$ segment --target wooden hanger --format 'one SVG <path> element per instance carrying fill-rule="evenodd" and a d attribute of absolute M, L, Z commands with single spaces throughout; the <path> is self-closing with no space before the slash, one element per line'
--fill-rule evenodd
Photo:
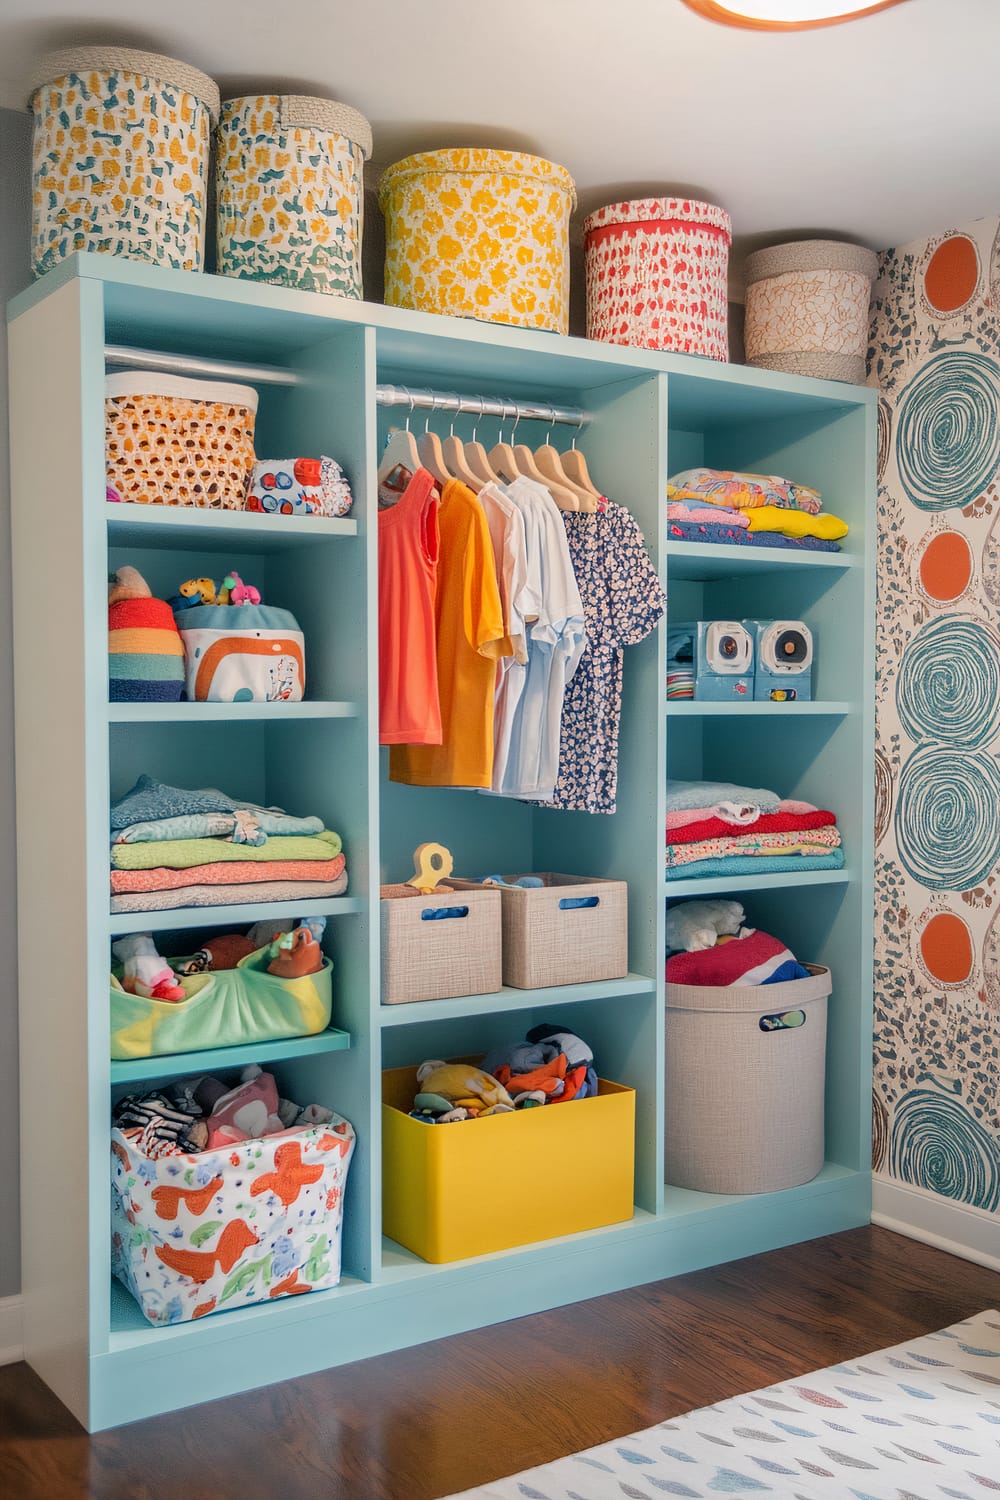
<path fill-rule="evenodd" d="M 474 424 L 472 440 L 464 444 L 464 455 L 469 468 L 484 483 L 501 484 L 502 481 L 491 465 L 484 446 L 477 438 L 478 424 Z M 485 402 L 481 399 L 480 404 L 479 421 L 483 418 Z"/>
<path fill-rule="evenodd" d="M 448 438 L 444 440 L 442 447 L 444 462 L 454 477 L 463 483 L 477 495 L 487 481 L 474 471 L 467 460 L 464 442 L 455 435 L 453 421 Z"/>
<path fill-rule="evenodd" d="M 514 456 L 520 471 L 525 477 L 532 479 L 544 486 L 560 510 L 567 511 L 578 511 L 582 509 L 581 495 L 563 481 L 545 474 L 536 461 L 534 453 L 525 443 L 514 447 Z"/>
<path fill-rule="evenodd" d="M 398 467 L 403 467 L 413 475 L 421 466 L 421 460 L 415 437 L 410 430 L 410 419 L 413 409 L 412 398 L 404 429 L 391 429 L 377 473 L 377 482 L 380 487 L 392 471 Z"/>
<path fill-rule="evenodd" d="M 490 466 L 500 477 L 502 482 L 510 483 L 521 477 L 529 477 L 522 474 L 513 450 L 512 443 L 503 442 L 503 422 L 506 412 L 502 416 L 498 441 L 489 452 L 488 459 Z M 514 431 L 515 433 L 518 419 L 515 415 Z"/>
<path fill-rule="evenodd" d="M 419 439 L 417 445 L 422 466 L 429 471 L 440 485 L 447 484 L 455 477 L 446 464 L 439 436 L 430 430 L 428 417 L 424 432 Z M 436 396 L 431 410 L 436 409 Z"/>
<path fill-rule="evenodd" d="M 571 449 L 563 452 L 560 456 L 563 470 L 568 479 L 586 490 L 597 499 L 602 498 L 602 493 L 595 485 L 589 473 L 585 456 L 581 451 L 576 448 L 576 440 L 575 435 L 572 441 Z"/>
<path fill-rule="evenodd" d="M 577 507 L 581 512 L 592 513 L 597 510 L 597 500 L 592 491 L 570 479 L 563 467 L 562 456 L 548 439 L 551 434 L 553 422 L 549 430 L 546 443 L 534 452 L 535 461 L 547 484 L 560 486 L 572 492 L 577 496 L 579 503 Z"/>

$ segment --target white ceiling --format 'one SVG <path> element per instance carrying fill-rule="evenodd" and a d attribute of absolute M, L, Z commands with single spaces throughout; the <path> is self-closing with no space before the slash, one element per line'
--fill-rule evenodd
<path fill-rule="evenodd" d="M 374 182 L 381 167 L 415 150 L 466 144 L 513 146 L 555 159 L 573 172 L 584 212 L 616 199 L 680 190 L 728 208 L 739 249 L 806 235 L 852 238 L 879 250 L 1000 209 L 1000 86 L 1000 3 L 996 0 L 915 0 L 846 25 L 785 35 L 726 29 L 697 16 L 678 0 L 225 0 L 178 0 L 144 5 L 128 0 L 0 0 L 0 105 L 23 106 L 27 71 L 43 50 L 76 42 L 112 41 L 159 51 L 190 61 L 218 80 L 225 98 L 249 89 L 326 94 L 358 107 L 371 120 L 375 139 Z"/>

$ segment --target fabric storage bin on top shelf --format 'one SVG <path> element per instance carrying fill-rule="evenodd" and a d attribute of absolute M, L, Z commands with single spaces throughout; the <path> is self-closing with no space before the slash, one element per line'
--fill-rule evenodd
<path fill-rule="evenodd" d="M 748 256 L 745 267 L 745 355 L 749 365 L 859 384 L 865 384 L 871 288 L 879 267 L 875 252 L 849 243 L 816 240 L 789 243 L 757 251 Z"/>
<path fill-rule="evenodd" d="M 385 304 L 564 333 L 568 330 L 569 284 L 569 220 L 576 203 L 575 185 L 567 169 L 544 159 L 516 152 L 481 149 L 447 149 L 413 155 L 389 167 L 380 181 L 379 202 L 386 221 Z"/>
<path fill-rule="evenodd" d="M 382 1074 L 383 1226 L 385 1234 L 430 1263 L 450 1262 L 626 1221 L 633 1215 L 635 1095 L 634 1090 L 600 1078 L 596 1097 L 441 1125 L 429 1125 L 408 1115 L 419 1087 L 415 1067 L 387 1070 Z"/>
<path fill-rule="evenodd" d="M 628 973 L 627 886 L 625 882 L 550 873 L 537 874 L 543 885 L 525 888 L 511 883 L 523 876 L 504 876 L 506 884 L 499 890 L 502 919 L 502 978 L 506 986 L 528 989 L 621 978 Z M 483 888 L 478 882 L 450 879 L 452 886 L 465 893 Z"/>
<path fill-rule="evenodd" d="M 406 884 L 381 886 L 381 1001 L 385 1005 L 465 995 L 497 993 L 501 986 L 501 921 L 499 892 L 487 889 L 459 892 L 440 887 L 431 895 L 422 895 Z"/>
<path fill-rule="evenodd" d="M 677 198 L 652 198 L 608 205 L 584 219 L 588 338 L 616 344 L 694 353 L 722 361 L 728 361 L 728 265 L 732 226 L 728 212 L 712 204 Z"/>
<path fill-rule="evenodd" d="M 239 961 L 237 968 L 178 977 L 187 998 L 172 1003 L 128 993 L 113 974 L 110 987 L 111 1059 L 128 1060 L 318 1034 L 329 1026 L 332 1008 L 332 963 L 326 957 L 319 973 L 285 979 L 268 972 L 268 949 L 261 949 Z"/>
<path fill-rule="evenodd" d="M 44 56 L 32 73 L 30 101 L 34 116 L 32 179 L 32 271 L 39 277 L 76 251 L 98 251 L 178 269 L 201 271 L 203 264 L 211 125 L 219 109 L 219 89 L 209 77 L 187 64 L 158 54 L 115 47 L 91 46 L 58 51 Z"/>
<path fill-rule="evenodd" d="M 216 137 L 217 252 L 219 273 L 359 299 L 363 296 L 361 252 L 364 208 L 363 167 L 372 150 L 371 127 L 363 115 L 348 106 L 322 97 L 263 95 L 229 99 L 222 106 Z"/>
<path fill-rule="evenodd" d="M 292 612 L 265 604 L 218 605 L 197 605 L 174 612 L 183 645 L 187 698 L 191 701 L 240 702 L 301 702 L 305 691 L 305 639 Z"/>
<path fill-rule="evenodd" d="M 254 462 L 254 433 L 258 397 L 252 387 L 177 377 L 150 371 L 132 371 L 105 377 L 106 473 L 109 498 L 134 503 L 242 510 Z"/>
<path fill-rule="evenodd" d="M 666 984 L 665 1173 L 667 1184 L 710 1193 L 751 1194 L 790 1188 L 811 1181 L 823 1167 L 827 1000 L 833 986 L 829 969 L 806 964 L 811 977 L 766 985 L 725 987 Z"/>
<path fill-rule="evenodd" d="M 111 1271 L 130 1290 L 149 1323 L 172 1324 L 281 1297 L 335 1286 L 339 1282 L 344 1189 L 356 1138 L 351 1124 L 336 1113 L 329 1123 L 257 1138 L 198 1153 L 148 1158 L 117 1128 L 111 1131 Z"/>

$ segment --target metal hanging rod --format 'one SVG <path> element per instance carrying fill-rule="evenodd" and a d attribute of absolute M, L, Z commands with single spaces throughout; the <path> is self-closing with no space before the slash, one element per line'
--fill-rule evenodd
<path fill-rule="evenodd" d="M 376 403 L 384 407 L 405 406 L 412 410 L 416 409 L 505 418 L 514 418 L 583 427 L 589 419 L 589 414 L 579 408 L 553 405 L 549 403 L 492 396 L 465 395 L 417 389 L 389 384 L 379 384 L 376 388 Z"/>
<path fill-rule="evenodd" d="M 376 403 L 383 407 L 405 406 L 410 410 L 424 410 L 539 421 L 582 428 L 589 421 L 589 414 L 578 408 L 496 396 L 463 395 L 380 383 L 376 388 Z M 247 364 L 108 344 L 104 351 L 106 364 L 119 367 L 149 369 L 173 374 L 242 381 L 251 384 L 267 384 L 291 387 L 303 385 L 308 376 L 280 367 Z"/>

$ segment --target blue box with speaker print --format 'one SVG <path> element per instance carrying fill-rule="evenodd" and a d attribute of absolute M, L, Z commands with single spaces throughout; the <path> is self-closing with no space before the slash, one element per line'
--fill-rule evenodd
<path fill-rule="evenodd" d="M 742 622 L 731 620 L 675 623 L 668 628 L 668 676 L 679 667 L 691 670 L 693 685 L 693 698 L 700 701 L 723 702 L 752 700 L 754 689 L 754 660 L 753 637 Z"/>
<path fill-rule="evenodd" d="M 752 637 L 754 645 L 754 676 L 753 699 L 757 701 L 788 702 L 806 702 L 812 699 L 812 673 L 814 657 L 814 639 L 810 628 L 801 620 L 743 620 L 743 625 Z"/>

